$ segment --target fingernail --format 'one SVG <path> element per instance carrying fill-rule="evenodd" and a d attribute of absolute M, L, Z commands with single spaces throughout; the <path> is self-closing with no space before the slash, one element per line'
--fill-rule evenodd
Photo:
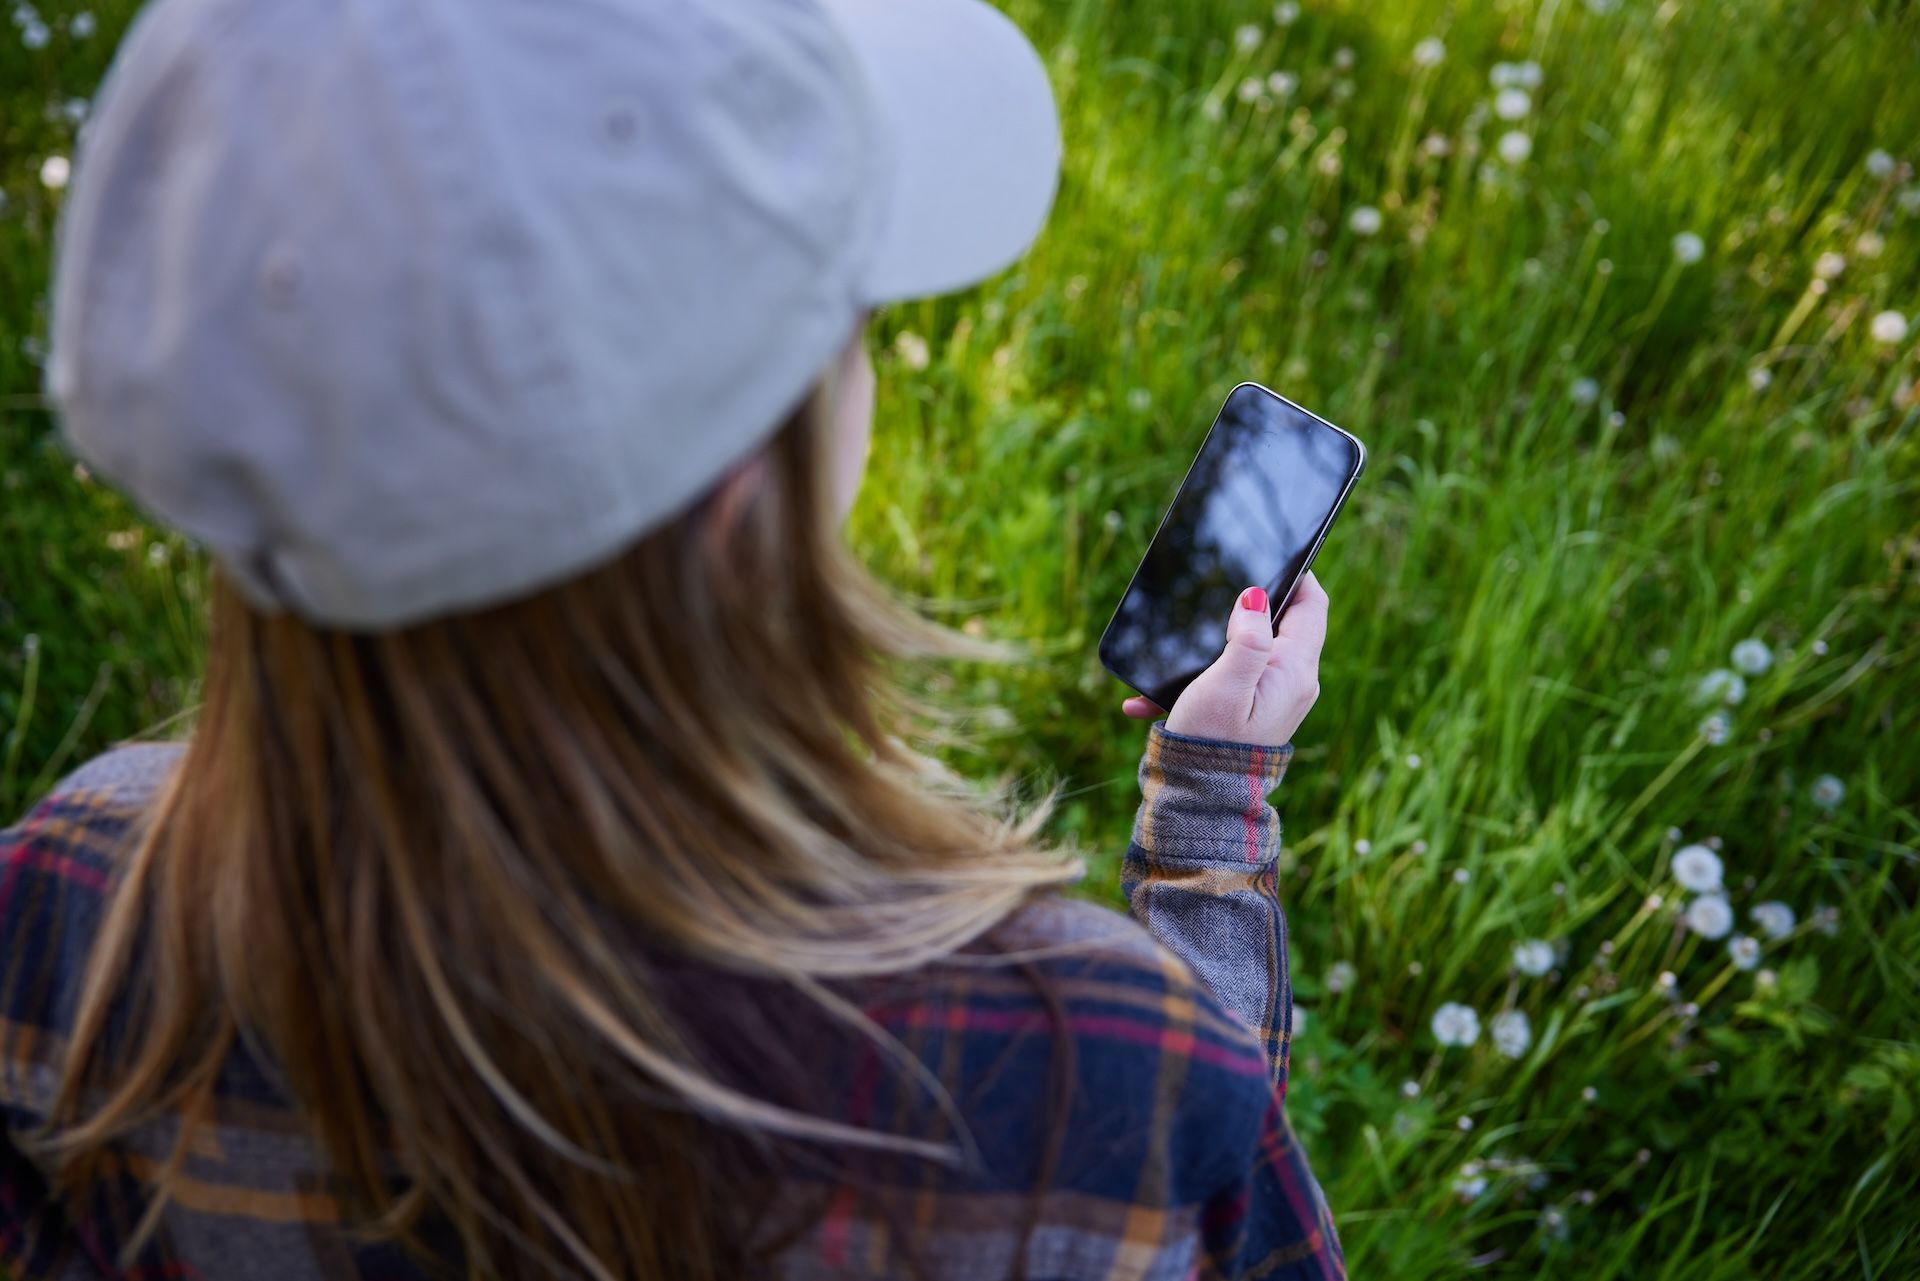
<path fill-rule="evenodd" d="M 1240 609 L 1266 611 L 1269 607 L 1267 594 L 1263 588 L 1256 586 L 1247 589 L 1242 595 L 1239 602 Z"/>

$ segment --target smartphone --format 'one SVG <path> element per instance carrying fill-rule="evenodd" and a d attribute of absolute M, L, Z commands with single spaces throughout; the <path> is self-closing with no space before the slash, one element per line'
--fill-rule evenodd
<path fill-rule="evenodd" d="M 1221 654 L 1230 611 L 1242 590 L 1257 584 L 1267 589 L 1274 626 L 1365 466 L 1366 450 L 1355 436 L 1251 381 L 1230 391 L 1101 638 L 1098 652 L 1105 669 L 1162 708 L 1170 708 L 1183 689 Z"/>

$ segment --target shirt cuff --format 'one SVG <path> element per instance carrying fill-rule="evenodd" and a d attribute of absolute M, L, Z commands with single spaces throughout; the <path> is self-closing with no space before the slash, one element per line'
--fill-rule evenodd
<path fill-rule="evenodd" d="M 1140 768 L 1143 803 L 1135 823 L 1134 846 L 1154 862 L 1261 864 L 1277 856 L 1280 843 L 1280 823 L 1266 797 L 1280 782 L 1293 753 L 1291 745 L 1264 747 L 1181 735 L 1154 724 Z"/>

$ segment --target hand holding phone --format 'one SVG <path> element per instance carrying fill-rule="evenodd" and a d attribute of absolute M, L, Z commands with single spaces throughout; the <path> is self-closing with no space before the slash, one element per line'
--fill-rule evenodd
<path fill-rule="evenodd" d="M 1317 692 L 1317 660 L 1325 628 L 1326 597 L 1307 570 L 1365 463 L 1365 448 L 1355 437 L 1255 383 L 1242 383 L 1229 394 L 1099 643 L 1103 665 L 1142 694 L 1125 705 L 1130 716 L 1149 717 L 1170 708 L 1168 728 L 1178 732 L 1277 746 L 1292 735 Z M 1223 653 L 1221 619 L 1230 619 Z"/>
<path fill-rule="evenodd" d="M 1187 736 L 1278 747 L 1291 739 L 1317 700 L 1319 689 L 1318 665 L 1326 633 L 1329 599 L 1310 570 L 1303 575 L 1282 615 L 1277 630 L 1271 625 L 1267 595 L 1260 587 L 1249 587 L 1234 604 L 1220 656 L 1188 684 L 1169 711 L 1140 695 L 1125 700 L 1123 712 L 1134 719 L 1153 720 L 1165 716 L 1169 731 Z"/>

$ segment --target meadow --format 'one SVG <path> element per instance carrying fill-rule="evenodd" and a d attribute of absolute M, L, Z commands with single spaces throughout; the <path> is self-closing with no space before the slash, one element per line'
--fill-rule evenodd
<path fill-rule="evenodd" d="M 849 535 L 876 572 L 933 617 L 1025 648 L 1025 662 L 953 670 L 932 683 L 967 716 L 966 768 L 1059 789 L 1054 831 L 1087 856 L 1089 895 L 1113 897 L 1142 734 L 1093 656 L 1098 634 L 1226 389 L 1260 380 L 1363 437 L 1372 462 L 1317 566 L 1334 604 L 1321 695 L 1280 792 L 1298 1020 L 1291 1101 L 1360 1277 L 1920 1277 L 1920 201 L 1920 10 L 1903 4 L 1572 0 L 1274 4 L 1012 0 L 1055 74 L 1068 162 L 1050 229 L 1018 268 L 961 297 L 888 309 L 875 322 L 882 390 L 874 466 Z M 48 248 L 74 134 L 130 6 L 16 8 L 0 35 L 0 802 L 9 815 L 102 744 L 178 723 L 193 701 L 204 574 L 191 548 L 151 527 L 63 452 L 39 397 Z"/>

